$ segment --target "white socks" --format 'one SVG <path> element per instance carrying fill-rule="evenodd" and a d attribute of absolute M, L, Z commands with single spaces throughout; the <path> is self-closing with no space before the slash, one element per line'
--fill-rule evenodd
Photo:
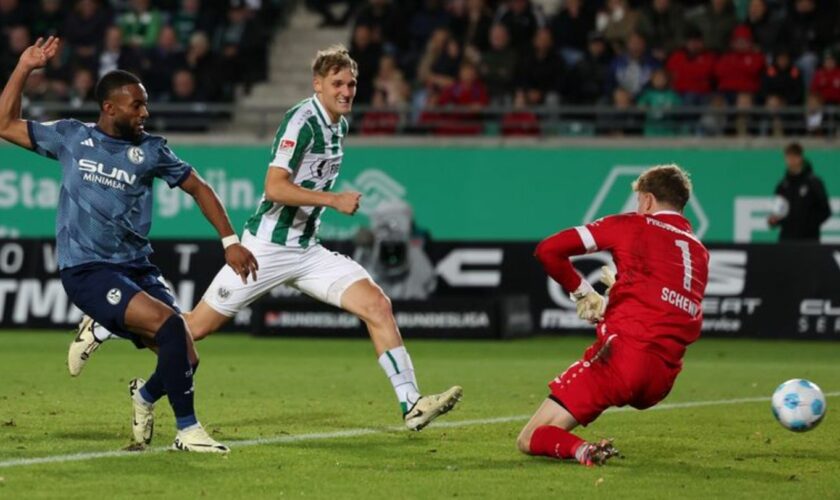
<path fill-rule="evenodd" d="M 108 330 L 103 326 L 95 322 L 92 327 L 93 336 L 100 342 L 104 342 L 116 336 Z"/>
<path fill-rule="evenodd" d="M 386 351 L 379 357 L 378 361 L 388 377 L 393 387 L 402 408 L 403 414 L 407 413 L 408 411 L 421 396 L 419 390 L 410 356 L 404 346 Z"/>

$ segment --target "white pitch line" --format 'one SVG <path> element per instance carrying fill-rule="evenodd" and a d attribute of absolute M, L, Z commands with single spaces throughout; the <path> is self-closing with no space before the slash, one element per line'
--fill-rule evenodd
<path fill-rule="evenodd" d="M 231 448 L 241 448 L 255 446 L 294 443 L 307 441 L 357 437 L 392 432 L 405 432 L 405 426 L 392 426 L 381 428 L 360 428 L 341 431 L 279 436 L 227 442 Z M 0 461 L 0 468 L 5 468 L 56 463 L 76 462 L 104 458 L 115 458 L 131 456 L 146 456 L 168 450 L 168 447 L 159 447 L 143 452 L 121 451 L 88 452 Z M 656 411 L 763 402 L 767 402 L 771 399 L 763 396 L 743 398 L 670 403 L 658 405 L 645 411 Z M 531 415 L 518 415 L 514 416 L 454 421 L 436 422 L 429 428 L 456 428 L 480 425 L 488 425 L 527 420 Z M 607 409 L 608 413 L 631 411 L 630 407 Z M 825 393 L 826 397 L 840 397 L 840 391 Z"/>

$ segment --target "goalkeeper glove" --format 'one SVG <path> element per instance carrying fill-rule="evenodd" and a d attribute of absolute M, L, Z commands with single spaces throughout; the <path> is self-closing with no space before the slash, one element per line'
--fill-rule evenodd
<path fill-rule="evenodd" d="M 604 297 L 596 292 L 586 280 L 583 280 L 577 290 L 571 294 L 572 298 L 576 304 L 577 315 L 582 319 L 591 323 L 596 323 L 603 319 L 603 315 L 606 307 L 606 301 Z"/>
<path fill-rule="evenodd" d="M 605 291 L 604 295 L 608 295 L 612 287 L 616 281 L 616 276 L 614 272 L 610 267 L 606 266 L 602 266 L 600 280 L 607 288 Z"/>

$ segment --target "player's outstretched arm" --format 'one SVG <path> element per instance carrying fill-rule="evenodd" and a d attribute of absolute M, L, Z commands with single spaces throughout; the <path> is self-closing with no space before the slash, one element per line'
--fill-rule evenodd
<path fill-rule="evenodd" d="M 233 229 L 227 213 L 221 201 L 213 189 L 193 170 L 190 175 L 179 187 L 193 197 L 207 219 L 214 227 L 222 239 L 225 249 L 225 258 L 227 263 L 242 279 L 245 284 L 249 275 L 255 280 L 257 279 L 258 264 L 256 259 L 248 249 L 241 245 Z"/>
<path fill-rule="evenodd" d="M 265 183 L 265 195 L 268 200 L 277 203 L 290 206 L 318 206 L 332 208 L 344 214 L 353 215 L 359 208 L 361 193 L 353 192 L 331 193 L 316 191 L 300 187 L 292 182 L 290 172 L 282 168 L 269 168 Z"/>
<path fill-rule="evenodd" d="M 21 101 L 23 88 L 30 73 L 34 70 L 45 66 L 49 60 L 56 54 L 59 43 L 59 38 L 50 36 L 46 41 L 42 38 L 38 38 L 35 44 L 29 47 L 22 53 L 18 63 L 0 95 L 0 137 L 12 143 L 31 150 L 33 146 L 28 131 L 26 121 L 21 119 Z"/>
<path fill-rule="evenodd" d="M 551 278 L 561 284 L 572 296 L 576 303 L 578 316 L 582 319 L 594 323 L 601 320 L 604 312 L 606 303 L 604 297 L 597 293 L 587 281 L 583 279 L 571 264 L 570 257 L 586 253 L 586 248 L 576 229 L 568 229 L 543 240 L 537 247 L 535 255 Z"/>

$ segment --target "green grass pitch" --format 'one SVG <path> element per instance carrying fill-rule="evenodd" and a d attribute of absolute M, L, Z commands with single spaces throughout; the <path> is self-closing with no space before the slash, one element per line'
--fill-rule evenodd
<path fill-rule="evenodd" d="M 768 399 L 777 384 L 794 376 L 812 379 L 828 394 L 840 391 L 840 343 L 702 340 L 689 349 L 683 373 L 661 411 L 611 411 L 580 433 L 587 438 L 612 437 L 625 456 L 600 469 L 524 456 L 515 451 L 514 440 L 525 419 L 547 395 L 546 383 L 581 354 L 590 339 L 545 337 L 511 342 L 408 342 L 422 389 L 432 393 L 456 383 L 464 386 L 465 398 L 457 409 L 419 434 L 401 430 L 398 406 L 368 342 L 357 340 L 263 339 L 221 334 L 199 344 L 202 362 L 197 378 L 197 407 L 200 420 L 219 439 L 233 446 L 228 458 L 159 451 L 90 458 L 92 453 L 116 451 L 128 443 L 130 410 L 126 384 L 133 376 L 148 376 L 155 359 L 123 342 L 105 344 L 78 379 L 70 379 L 64 364 L 69 333 L 0 331 L 0 498 L 388 498 L 646 498 L 840 498 L 840 416 L 834 414 L 840 397 L 829 396 L 827 419 L 813 431 L 799 435 L 785 430 L 772 419 Z M 169 446 L 175 434 L 171 409 L 160 403 L 154 446 Z M 20 459 L 54 457 L 51 463 L 26 464 Z M 768 398 L 762 401 L 729 402 L 743 398 Z M 679 403 L 717 401 L 687 407 Z"/>

